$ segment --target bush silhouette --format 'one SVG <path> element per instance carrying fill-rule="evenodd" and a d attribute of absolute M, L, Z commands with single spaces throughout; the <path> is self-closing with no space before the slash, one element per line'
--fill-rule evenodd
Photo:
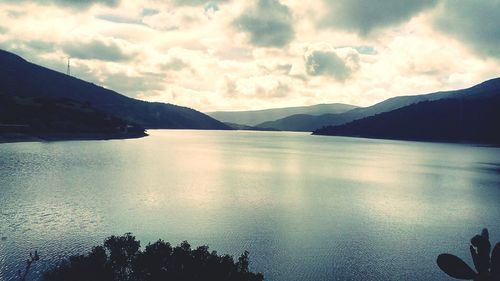
<path fill-rule="evenodd" d="M 167 242 L 160 240 L 145 247 L 143 252 L 140 248 L 140 242 L 128 233 L 122 236 L 112 236 L 106 239 L 103 246 L 94 247 L 91 252 L 85 255 L 75 255 L 64 261 L 58 266 L 44 273 L 43 281 L 85 281 L 182 281 L 263 281 L 263 274 L 250 272 L 248 268 L 249 263 L 248 252 L 244 252 L 236 263 L 230 255 L 219 256 L 215 251 L 209 252 L 208 246 L 201 246 L 192 250 L 189 243 L 185 241 L 178 246 L 173 247 Z"/>
<path fill-rule="evenodd" d="M 461 259 L 454 255 L 445 253 L 438 256 L 437 261 L 438 266 L 448 275 L 457 279 L 481 281 L 500 281 L 500 243 L 497 243 L 490 255 L 491 245 L 489 241 L 489 234 L 487 229 L 485 227 L 480 235 L 476 235 L 471 240 L 470 250 L 474 265 L 477 273 Z"/>

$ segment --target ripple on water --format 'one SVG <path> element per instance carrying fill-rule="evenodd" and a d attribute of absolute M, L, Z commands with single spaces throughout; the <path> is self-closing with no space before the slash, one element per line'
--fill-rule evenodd
<path fill-rule="evenodd" d="M 435 266 L 435 255 L 440 252 L 467 253 L 466 243 L 482 226 L 489 226 L 492 240 L 500 241 L 500 196 L 499 149 L 438 144 L 343 138 L 311 137 L 305 134 L 233 132 L 163 131 L 157 135 L 152 131 L 150 137 L 134 141 L 30 143 L 0 146 L 0 236 L 8 239 L 0 239 L 0 281 L 16 280 L 15 273 L 31 251 L 38 249 L 42 259 L 36 266 L 36 272 L 53 265 L 69 254 L 81 253 L 102 242 L 106 236 L 131 231 L 145 242 L 161 238 L 176 244 L 185 239 L 194 245 L 207 244 L 217 252 L 238 255 L 245 250 L 250 250 L 253 269 L 264 272 L 267 280 L 277 281 L 342 280 L 406 280 L 438 280 L 443 277 Z M 409 275 L 419 271 L 419 276 Z"/>

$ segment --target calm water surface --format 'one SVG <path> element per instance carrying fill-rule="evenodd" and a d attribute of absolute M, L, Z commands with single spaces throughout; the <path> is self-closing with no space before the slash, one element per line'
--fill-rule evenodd
<path fill-rule="evenodd" d="M 263 272 L 268 281 L 369 280 L 448 280 L 435 264 L 438 253 L 450 252 L 465 258 L 470 263 L 467 241 L 483 227 L 489 227 L 492 241 L 500 241 L 500 149 L 476 146 L 313 136 L 301 133 L 271 132 L 243 132 L 158 130 L 150 132 L 150 137 L 132 140 L 0 144 L 0 280 L 16 280 L 14 273 L 23 266 L 30 250 L 38 249 L 42 257 L 30 278 L 35 279 L 38 272 L 69 254 L 81 253 L 100 243 L 109 235 L 133 232 L 144 244 L 161 238 L 174 244 L 187 240 L 194 246 L 206 244 L 220 253 L 239 255 L 245 250 L 250 250 L 252 270 Z"/>

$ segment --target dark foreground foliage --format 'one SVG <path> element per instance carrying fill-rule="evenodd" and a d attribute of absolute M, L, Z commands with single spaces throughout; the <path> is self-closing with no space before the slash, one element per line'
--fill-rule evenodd
<path fill-rule="evenodd" d="M 94 247 L 91 252 L 85 255 L 75 255 L 64 261 L 57 267 L 46 272 L 43 277 L 43 281 L 128 281 L 154 281 L 158 280 L 166 281 L 170 280 L 177 281 L 263 281 L 263 274 L 249 272 L 249 265 L 248 252 L 243 253 L 236 262 L 229 255 L 219 256 L 216 251 L 209 252 L 207 245 L 194 249 L 185 241 L 181 245 L 173 247 L 167 242 L 160 240 L 145 247 L 144 252 L 140 248 L 140 243 L 129 232 L 123 236 L 112 236 L 106 239 L 103 246 Z"/>
<path fill-rule="evenodd" d="M 477 273 L 461 259 L 455 255 L 449 254 L 442 254 L 438 256 L 437 261 L 438 266 L 448 275 L 457 279 L 481 281 L 500 281 L 500 243 L 497 243 L 492 252 L 490 258 L 491 245 L 489 241 L 489 234 L 487 229 L 483 229 L 482 233 L 473 237 L 471 240 L 470 250 L 474 265 Z"/>

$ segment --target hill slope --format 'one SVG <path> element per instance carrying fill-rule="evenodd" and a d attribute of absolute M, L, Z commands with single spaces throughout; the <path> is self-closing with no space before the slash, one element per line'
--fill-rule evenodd
<path fill-rule="evenodd" d="M 113 91 L 73 77 L 30 63 L 18 56 L 0 49 L 0 91 L 7 95 L 15 96 L 44 97 L 54 99 L 64 98 L 91 105 L 95 109 L 147 128 L 207 129 L 230 129 L 226 125 L 202 113 L 192 109 L 169 104 L 147 102 L 130 98 Z"/>
<path fill-rule="evenodd" d="M 487 95 L 493 91 L 500 91 L 500 78 L 496 78 L 482 83 L 466 89 L 426 94 L 422 95 L 404 96 L 394 97 L 368 107 L 354 109 L 344 113 L 313 116 L 290 116 L 286 118 L 256 125 L 265 128 L 273 128 L 281 130 L 296 131 L 312 131 L 329 125 L 334 126 L 344 124 L 359 119 L 390 111 L 413 104 L 425 101 L 433 101 L 453 97 L 457 98 L 462 96 Z"/>
<path fill-rule="evenodd" d="M 252 126 L 265 122 L 280 119 L 291 115 L 298 114 L 316 115 L 342 113 L 356 108 L 356 106 L 338 103 L 332 104 L 321 104 L 310 106 L 279 108 L 261 110 L 247 111 L 229 111 L 211 112 L 206 114 L 212 117 L 223 122 L 234 123 L 245 125 Z"/>
<path fill-rule="evenodd" d="M 124 120 L 98 111 L 88 105 L 65 99 L 53 99 L 42 97 L 31 98 L 33 97 L 8 96 L 0 93 L 0 142 L 20 141 L 29 140 L 56 140 L 79 139 L 110 139 L 133 138 L 146 136 L 144 129 L 138 126 L 133 126 L 129 124 Z"/>
<path fill-rule="evenodd" d="M 351 122 L 343 125 L 327 127 L 314 131 L 314 135 L 329 135 L 411 140 L 440 141 L 486 143 L 500 145 L 500 109 L 500 91 L 496 88 L 483 88 L 483 91 L 471 92 L 464 94 L 457 94 L 456 97 L 432 101 L 426 101 Z"/>
<path fill-rule="evenodd" d="M 263 128 L 251 126 L 238 124 L 232 123 L 228 123 L 226 122 L 225 124 L 235 130 L 240 130 L 259 131 L 277 131 L 277 130 L 270 128 Z"/>
<path fill-rule="evenodd" d="M 257 127 L 263 128 L 280 130 L 287 131 L 298 131 L 311 132 L 315 128 L 320 128 L 335 123 L 342 121 L 347 122 L 351 120 L 341 114 L 325 114 L 317 116 L 310 115 L 304 114 L 297 114 L 273 121 L 265 122 L 257 125 Z"/>

